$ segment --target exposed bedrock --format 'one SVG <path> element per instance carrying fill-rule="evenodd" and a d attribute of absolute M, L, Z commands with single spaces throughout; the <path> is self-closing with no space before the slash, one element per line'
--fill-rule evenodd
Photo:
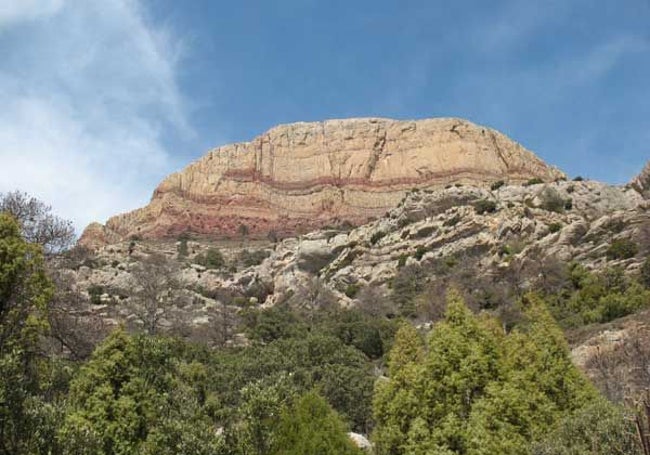
<path fill-rule="evenodd" d="M 247 235 L 261 237 L 272 231 L 279 236 L 287 236 L 338 223 L 362 224 L 396 206 L 408 191 L 414 188 L 435 188 L 453 183 L 487 185 L 499 180 L 514 183 L 534 178 L 551 181 L 564 176 L 559 170 L 546 164 L 532 153 L 499 132 L 464 120 L 448 118 L 411 121 L 367 118 L 281 125 L 248 142 L 226 145 L 212 150 L 200 159 L 162 181 L 154 192 L 151 202 L 145 207 L 110 218 L 103 228 L 94 225 L 84 233 L 79 243 L 92 247 L 136 235 L 145 238 L 173 237 L 185 232 L 212 237 Z"/>

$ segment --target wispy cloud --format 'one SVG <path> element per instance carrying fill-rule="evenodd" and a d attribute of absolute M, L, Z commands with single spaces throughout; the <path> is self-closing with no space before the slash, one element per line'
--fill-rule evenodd
<path fill-rule="evenodd" d="M 9 0 L 2 0 L 0 3 L 0 27 L 14 24 L 18 22 L 33 20 L 37 18 L 49 16 L 57 12 L 63 5 L 63 0 L 23 0 L 19 1 Z"/>
<path fill-rule="evenodd" d="M 585 0 L 547 0 L 543 2 L 524 2 L 516 0 L 502 2 L 497 6 L 489 9 L 480 26 L 474 28 L 473 33 L 468 34 L 468 39 L 475 46 L 475 50 L 485 53 L 507 56 L 517 49 L 525 48 L 528 43 L 549 28 L 549 25 L 563 21 L 573 9 L 577 8 Z"/>
<path fill-rule="evenodd" d="M 73 219 L 79 229 L 93 219 L 103 220 L 114 213 L 133 208 L 145 202 L 159 178 L 176 166 L 163 141 L 163 135 L 192 135 L 186 108 L 176 80 L 181 47 L 174 35 L 149 23 L 139 2 L 134 0 L 91 1 L 37 0 L 12 1 L 0 0 L 0 52 L 4 55 L 0 65 L 0 125 L 0 191 L 23 189 L 52 204 L 60 215 Z"/>
<path fill-rule="evenodd" d="M 514 79 L 531 86 L 541 84 L 546 88 L 545 95 L 565 96 L 567 91 L 589 84 L 595 84 L 619 66 L 621 60 L 628 56 L 647 52 L 650 48 L 650 43 L 635 36 L 620 35 L 595 44 L 588 50 L 568 55 L 560 59 L 553 59 L 538 66 L 531 67 L 520 73 L 514 73 Z"/>

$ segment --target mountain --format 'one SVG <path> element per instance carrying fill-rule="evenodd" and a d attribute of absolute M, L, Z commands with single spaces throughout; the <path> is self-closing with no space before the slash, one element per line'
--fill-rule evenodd
<path fill-rule="evenodd" d="M 162 181 L 147 206 L 109 219 L 105 226 L 93 222 L 84 232 L 79 244 L 95 248 L 132 237 L 155 239 L 176 237 L 183 233 L 215 238 L 238 236 L 264 237 L 271 233 L 273 237 L 285 237 L 332 225 L 361 225 L 395 207 L 409 190 L 442 188 L 452 183 L 488 186 L 498 180 L 513 184 L 535 179 L 553 181 L 564 176 L 560 171 L 547 165 L 532 153 L 499 132 L 464 120 L 447 118 L 407 121 L 371 118 L 310 122 L 278 126 L 249 142 L 226 145 L 210 151 L 205 156 Z"/>
<path fill-rule="evenodd" d="M 633 284 L 641 278 L 650 283 L 647 257 L 650 253 L 650 163 L 627 185 L 613 185 L 580 178 L 568 182 L 562 173 L 501 134 L 461 120 L 441 119 L 406 122 L 376 119 L 360 119 L 280 126 L 249 143 L 223 146 L 160 183 L 149 206 L 110 219 L 106 225 L 90 224 L 80 243 L 94 247 L 86 255 L 64 261 L 60 268 L 83 303 L 73 313 L 88 335 L 98 336 L 121 322 L 138 328 L 144 322 L 137 303 L 142 271 L 147 270 L 175 290 L 173 299 L 153 313 L 162 330 L 215 344 L 247 344 L 246 337 L 237 321 L 252 308 L 269 308 L 285 302 L 292 308 L 322 308 L 338 305 L 392 318 L 400 314 L 425 327 L 440 316 L 441 297 L 450 286 L 460 288 L 472 306 L 498 314 L 505 321 L 517 314 L 516 303 L 529 289 L 546 292 L 572 343 L 574 359 L 590 377 L 598 379 L 597 355 L 617 355 L 650 319 L 645 291 Z M 612 361 L 623 375 L 630 367 Z M 248 235 L 241 235 L 240 226 L 247 225 Z"/>
<path fill-rule="evenodd" d="M 560 181 L 546 183 L 497 183 L 489 187 L 459 183 L 442 188 L 408 191 L 394 207 L 378 218 L 357 227 L 326 227 L 278 241 L 248 239 L 214 240 L 197 236 L 119 241 L 95 250 L 90 258 L 70 266 L 70 272 L 81 290 L 102 290 L 96 299 L 109 304 L 92 307 L 92 313 L 123 308 L 133 284 L 132 271 L 145 259 L 157 254 L 178 265 L 181 281 L 195 303 L 181 312 L 199 325 L 215 323 L 209 313 L 215 308 L 237 310 L 235 305 L 251 301 L 272 305 L 292 299 L 304 299 L 316 286 L 321 295 L 329 294 L 345 306 L 357 305 L 371 292 L 377 302 L 395 299 L 394 283 L 405 270 L 415 270 L 419 275 L 412 279 L 421 293 L 424 284 L 462 274 L 477 287 L 514 287 L 522 291 L 536 285 L 543 268 L 554 261 L 579 263 L 591 270 L 602 270 L 614 266 L 634 274 L 650 249 L 650 229 L 649 204 L 632 185 L 614 186 L 590 180 Z M 611 245 L 634 243 L 631 251 L 611 252 Z M 206 261 L 211 251 L 217 251 L 216 260 Z"/>

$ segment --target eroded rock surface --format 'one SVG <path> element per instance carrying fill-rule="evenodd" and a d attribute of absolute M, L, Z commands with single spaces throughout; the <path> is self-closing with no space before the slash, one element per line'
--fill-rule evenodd
<path fill-rule="evenodd" d="M 166 178 L 157 188 L 149 205 L 131 212 L 110 218 L 103 228 L 93 225 L 82 235 L 81 244 L 92 247 L 135 236 L 155 239 L 175 236 L 186 232 L 218 238 L 238 235 L 263 236 L 271 232 L 282 237 L 302 233 L 328 225 L 346 223 L 360 225 L 395 207 L 409 189 L 442 187 L 451 183 L 486 185 L 500 180 L 515 184 L 535 177 L 550 182 L 564 176 L 560 171 L 547 165 L 533 154 L 499 132 L 458 119 L 436 119 L 409 121 L 368 118 L 292 124 L 279 126 L 249 142 L 227 145 L 213 150 L 181 171 Z"/>
<path fill-rule="evenodd" d="M 631 186 L 646 198 L 650 198 L 650 161 L 648 161 L 639 175 L 634 178 L 631 183 Z"/>

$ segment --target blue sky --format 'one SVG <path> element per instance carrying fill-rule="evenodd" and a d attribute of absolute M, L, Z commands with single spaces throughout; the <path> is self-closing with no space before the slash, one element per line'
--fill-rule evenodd
<path fill-rule="evenodd" d="M 0 192 L 19 188 L 50 202 L 61 215 L 73 219 L 78 227 L 145 204 L 160 179 L 202 155 L 209 148 L 230 142 L 248 140 L 279 123 L 363 116 L 379 116 L 405 119 L 444 116 L 460 117 L 499 129 L 571 175 L 579 174 L 616 184 L 629 180 L 650 157 L 650 0 L 526 0 L 388 1 L 292 0 L 227 2 L 212 0 L 0 0 Z"/>

